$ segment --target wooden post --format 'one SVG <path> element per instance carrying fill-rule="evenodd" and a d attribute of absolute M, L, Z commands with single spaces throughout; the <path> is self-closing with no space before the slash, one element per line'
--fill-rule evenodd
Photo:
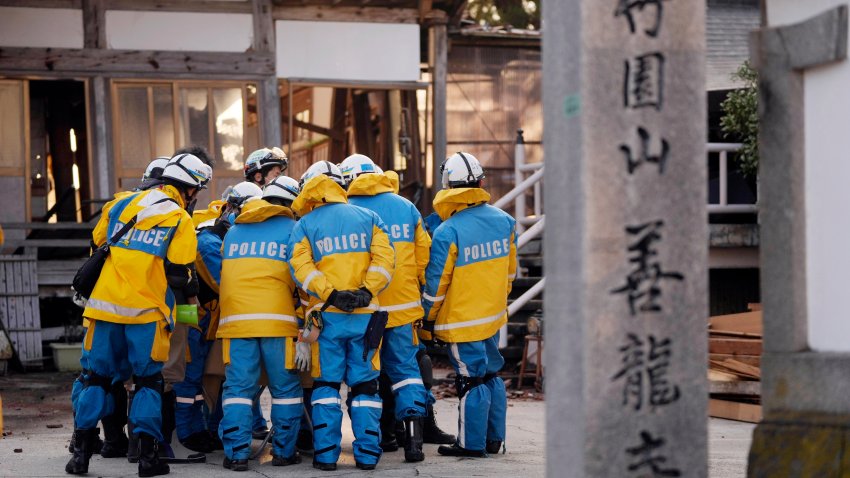
<path fill-rule="evenodd" d="M 432 24 L 429 29 L 429 62 L 432 75 L 432 89 L 433 139 L 432 170 L 426 173 L 433 175 L 432 198 L 440 188 L 441 179 L 439 170 L 439 166 L 446 157 L 446 113 L 447 57 L 448 43 L 446 22 L 444 18 L 432 19 Z"/>
<path fill-rule="evenodd" d="M 91 108 L 93 131 L 90 132 L 93 164 L 94 174 L 93 196 L 99 198 L 110 198 L 114 181 L 114 171 L 108 158 L 112 158 L 111 127 L 111 113 L 109 83 L 107 79 L 102 76 L 97 76 L 91 79 Z"/>
<path fill-rule="evenodd" d="M 101 0 L 83 0 L 82 4 L 83 10 L 84 44 L 84 48 L 107 48 L 105 31 L 106 27 L 104 2 Z"/>
<path fill-rule="evenodd" d="M 259 86 L 260 118 L 262 125 L 262 141 L 265 146 L 280 146 L 282 142 L 280 122 L 281 121 L 280 102 L 278 83 L 274 70 L 270 76 L 261 81 Z M 274 53 L 275 45 L 274 21 L 272 15 L 272 0 L 253 0 L 253 24 L 254 34 L 252 48 L 258 52 L 269 52 Z"/>

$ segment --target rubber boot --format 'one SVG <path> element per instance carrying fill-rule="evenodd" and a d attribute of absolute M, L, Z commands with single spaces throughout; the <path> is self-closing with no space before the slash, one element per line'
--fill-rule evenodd
<path fill-rule="evenodd" d="M 168 464 L 161 462 L 158 453 L 158 443 L 154 437 L 145 433 L 139 433 L 139 448 L 138 473 L 139 477 L 149 477 L 168 474 L 170 471 Z"/>
<path fill-rule="evenodd" d="M 428 404 L 426 407 L 427 414 L 423 422 L 423 439 L 425 443 L 433 444 L 450 445 L 456 443 L 456 438 L 454 435 L 447 433 L 440 429 L 436 421 L 434 410 L 432 404 Z"/>
<path fill-rule="evenodd" d="M 215 449 L 215 444 L 213 443 L 211 435 L 206 430 L 194 433 L 179 442 L 186 448 L 192 451 L 203 453 L 212 453 Z"/>
<path fill-rule="evenodd" d="M 128 419 L 127 427 L 128 443 L 128 447 L 127 458 L 129 463 L 137 463 L 139 455 L 139 444 L 138 437 L 134 432 L 134 425 L 131 420 Z M 133 400 L 135 395 L 135 391 L 130 391 L 128 394 L 128 416 L 132 406 Z"/>
<path fill-rule="evenodd" d="M 94 440 L 98 437 L 99 429 L 75 429 L 73 439 L 74 450 L 73 455 L 66 465 L 65 469 L 66 473 L 73 474 L 84 474 L 88 473 L 89 462 L 93 453 Z"/>
<path fill-rule="evenodd" d="M 487 440 L 485 447 L 486 451 L 490 454 L 497 454 L 505 451 L 503 447 L 502 441 L 496 440 Z"/>
<path fill-rule="evenodd" d="M 438 447 L 438 454 L 445 456 L 468 457 L 479 458 L 487 458 L 487 453 L 483 450 L 471 450 L 463 448 L 456 444 L 449 446 L 445 446 L 445 445 Z"/>
<path fill-rule="evenodd" d="M 100 454 L 102 450 L 104 444 L 99 435 L 95 437 L 94 442 L 92 448 L 92 454 Z M 75 432 L 72 432 L 72 436 L 68 448 L 69 453 L 73 454 L 74 452 Z"/>
<path fill-rule="evenodd" d="M 396 422 L 393 411 L 388 411 L 384 409 L 380 418 L 381 440 L 380 445 L 379 445 L 384 452 L 393 452 L 399 450 L 399 445 L 396 436 Z"/>
<path fill-rule="evenodd" d="M 104 440 L 100 453 L 103 458 L 123 458 L 127 456 L 128 448 L 129 444 L 127 436 L 124 431 L 124 427 L 127 423 L 127 394 L 122 382 L 112 383 L 111 393 L 115 404 L 113 413 L 103 418 L 101 421 L 104 431 Z"/>
<path fill-rule="evenodd" d="M 423 445 L 423 417 L 408 417 L 404 419 L 405 435 L 404 446 L 406 462 L 419 462 L 424 460 L 424 454 L 422 449 Z"/>

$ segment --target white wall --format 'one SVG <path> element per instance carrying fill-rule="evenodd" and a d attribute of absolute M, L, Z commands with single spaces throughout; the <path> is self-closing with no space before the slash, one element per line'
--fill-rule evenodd
<path fill-rule="evenodd" d="M 252 15 L 248 14 L 122 11 L 107 10 L 106 15 L 106 34 L 108 47 L 113 49 L 242 52 L 251 47 L 253 35 Z"/>
<path fill-rule="evenodd" d="M 76 9 L 33 8 L 15 7 L 0 7 L 0 46 L 15 47 L 27 47 L 82 48 L 84 44 L 82 10 Z"/>
<path fill-rule="evenodd" d="M 805 152 L 807 289 L 809 346 L 816 351 L 850 351 L 850 86 L 850 61 L 843 61 L 835 64 L 805 71 Z M 768 0 L 768 19 L 771 26 L 799 22 L 838 5 L 847 4 L 847 0 Z"/>
<path fill-rule="evenodd" d="M 277 76 L 283 78 L 301 78 L 331 80 L 376 81 L 417 81 L 419 77 L 419 26 L 415 24 L 388 24 L 341 22 L 276 21 Z"/>

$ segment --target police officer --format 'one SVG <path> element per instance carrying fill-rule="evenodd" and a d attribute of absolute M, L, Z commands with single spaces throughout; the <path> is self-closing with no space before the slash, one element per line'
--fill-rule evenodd
<path fill-rule="evenodd" d="M 427 267 L 423 302 L 426 314 L 425 328 L 433 332 L 435 338 L 449 344 L 449 358 L 456 372 L 456 382 L 459 399 L 459 432 L 457 442 L 451 446 L 439 446 L 438 451 L 441 455 L 479 457 L 499 451 L 505 438 L 506 395 L 503 380 L 496 375 L 505 362 L 498 349 L 498 331 L 507 320 L 507 297 L 516 273 L 516 245 L 515 220 L 503 211 L 487 204 L 490 196 L 481 186 L 485 174 L 478 160 L 469 153 L 458 152 L 442 163 L 441 170 L 443 188 L 434 199 L 434 208 L 444 222 L 434 232 L 430 261 Z"/>
<path fill-rule="evenodd" d="M 121 379 L 121 363 L 127 360 L 131 364 L 136 393 L 129 417 L 140 440 L 139 476 L 155 476 L 169 473 L 168 465 L 159 462 L 156 445 L 163 439 L 161 431 L 161 394 L 163 390 L 162 366 L 168 356 L 170 330 L 173 326 L 175 300 L 171 288 L 184 288 L 191 280 L 190 266 L 194 259 L 197 245 L 191 218 L 185 209 L 212 177 L 212 168 L 194 155 L 182 154 L 172 158 L 164 169 L 160 186 L 112 201 L 104 206 L 103 213 L 93 232 L 93 241 L 98 247 L 126 228 L 126 233 L 114 242 L 83 314 L 90 322 L 83 345 L 89 353 L 89 373 L 76 404 L 74 455 L 65 467 L 68 474 L 87 474 L 98 420 L 111 412 L 107 393 L 115 378 Z"/>
<path fill-rule="evenodd" d="M 347 204 L 340 168 L 325 160 L 312 165 L 302 177 L 302 189 L 292 208 L 301 218 L 293 231 L 290 243 L 290 267 L 299 286 L 310 295 L 307 315 L 324 310 L 323 327 L 318 337 L 318 360 L 313 363 L 312 419 L 314 428 L 314 468 L 327 471 L 335 470 L 340 451 L 342 413 L 339 389 L 343 379 L 349 386 L 349 411 L 355 438 L 353 450 L 357 467 L 364 470 L 374 469 L 381 456 L 379 422 L 382 406 L 377 391 L 378 364 L 375 350 L 366 350 L 364 336 L 370 321 L 371 313 L 377 310 L 376 297 L 387 285 L 392 277 L 394 266 L 394 253 L 383 222 L 374 212 Z"/>
<path fill-rule="evenodd" d="M 186 365 L 185 377 L 183 381 L 174 385 L 176 396 L 176 430 L 179 441 L 190 450 L 207 453 L 222 447 L 217 434 L 213 437 L 205 425 L 202 407 L 204 399 L 202 392 L 202 381 L 206 357 L 215 338 L 219 316 L 219 289 L 222 259 L 222 242 L 231 224 L 230 214 L 237 214 L 248 199 L 262 196 L 262 190 L 254 184 L 246 181 L 229 188 L 224 199 L 225 203 L 218 218 L 207 220 L 198 226 L 198 252 L 195 262 L 200 284 L 198 297 L 201 307 L 201 318 L 197 326 L 189 327 L 188 334 L 189 358 Z"/>
<path fill-rule="evenodd" d="M 295 344 L 299 332 L 295 309 L 297 290 L 286 261 L 288 240 L 295 223 L 292 211 L 287 207 L 270 203 L 262 199 L 255 199 L 244 204 L 235 224 L 225 236 L 221 277 L 221 314 L 217 337 L 222 338 L 226 376 L 222 400 L 224 415 L 218 430 L 225 449 L 224 467 L 237 471 L 247 470 L 252 432 L 251 402 L 259 389 L 260 367 L 265 369 L 272 398 L 273 448 L 272 466 L 283 466 L 300 463 L 295 444 L 302 414 L 302 391 L 295 363 Z M 269 188 L 263 197 L 272 198 L 279 194 L 278 188 Z"/>
<path fill-rule="evenodd" d="M 262 148 L 251 153 L 245 161 L 244 169 L 244 173 L 246 181 L 252 182 L 260 187 L 264 186 L 283 173 L 286 169 L 288 164 L 288 160 L 284 152 L 280 148 L 275 147 L 271 148 Z"/>
<path fill-rule="evenodd" d="M 423 444 L 423 420 L 426 415 L 427 397 L 417 360 L 418 338 L 413 324 L 422 318 L 423 314 L 420 297 L 420 289 L 424 282 L 424 271 L 428 262 L 431 239 L 422 227 L 421 215 L 411 202 L 394 193 L 394 187 L 390 177 L 377 172 L 377 167 L 370 158 L 358 153 L 345 159 L 341 164 L 342 173 L 349 179 L 348 196 L 350 204 L 366 208 L 378 214 L 387 226 L 396 255 L 395 273 L 390 284 L 379 296 L 380 310 L 388 312 L 389 317 L 381 348 L 382 373 L 387 375 L 396 410 L 384 410 L 384 414 L 393 413 L 396 421 L 404 423 L 404 438 L 405 460 L 409 462 L 424 461 Z M 382 449 L 392 449 L 392 437 L 395 433 L 393 423 L 388 420 L 382 420 Z"/>

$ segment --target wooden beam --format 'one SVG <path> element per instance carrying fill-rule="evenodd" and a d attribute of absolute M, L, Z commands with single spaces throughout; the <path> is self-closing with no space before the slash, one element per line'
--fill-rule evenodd
<path fill-rule="evenodd" d="M 292 118 L 293 126 L 309 131 L 324 135 L 332 139 L 336 139 L 341 141 L 345 139 L 344 133 L 310 123 L 299 120 L 296 118 Z M 288 122 L 290 118 L 286 115 L 282 115 L 282 121 Z"/>
<path fill-rule="evenodd" d="M 112 116 L 110 86 L 108 81 L 102 76 L 96 76 L 90 83 L 92 103 L 92 108 L 89 114 L 92 115 L 92 122 L 93 130 L 90 135 L 92 139 L 92 167 L 94 172 L 93 176 L 95 185 L 95 197 L 102 198 L 108 198 L 112 195 L 115 182 L 115 171 L 112 150 Z"/>
<path fill-rule="evenodd" d="M 275 40 L 274 23 L 272 17 L 272 4 L 271 0 L 252 0 L 253 10 L 253 32 L 254 34 L 252 47 L 254 51 L 261 52 L 274 52 Z"/>
<path fill-rule="evenodd" d="M 421 24 L 423 22 L 427 13 L 431 11 L 433 6 L 433 0 L 419 0 L 419 20 Z"/>
<path fill-rule="evenodd" d="M 178 11 L 193 12 L 216 13 L 252 13 L 253 7 L 252 2 L 248 1 L 244 2 L 205 0 L 106 0 L 106 7 L 110 10 L 162 11 Z"/>
<path fill-rule="evenodd" d="M 0 7 L 19 7 L 42 8 L 57 8 L 78 9 L 82 8 L 82 0 L 0 0 Z"/>
<path fill-rule="evenodd" d="M 448 46 L 447 25 L 438 23 L 432 25 L 429 29 L 429 60 L 432 77 L 432 93 L 431 97 L 432 103 L 431 108 L 433 117 L 432 130 L 433 145 L 432 164 L 432 170 L 426 173 L 432 175 L 433 179 L 432 188 L 432 199 L 440 187 L 441 180 L 438 166 L 446 159 L 447 143 L 447 54 Z"/>
<path fill-rule="evenodd" d="M 730 354 L 753 355 L 761 355 L 762 351 L 762 340 L 722 338 L 709 338 L 709 352 L 712 354 Z"/>
<path fill-rule="evenodd" d="M 279 90 L 279 84 L 276 77 L 270 76 L 260 82 L 259 86 L 260 116 L 260 120 L 262 124 L 262 140 L 265 145 L 269 147 L 282 145 L 281 128 L 281 110 Z"/>
<path fill-rule="evenodd" d="M 709 399 L 709 416 L 713 417 L 754 423 L 758 423 L 762 418 L 762 409 L 761 405 L 735 402 L 725 400 Z"/>
<path fill-rule="evenodd" d="M 0 72 L 18 71 L 35 72 L 69 72 L 85 74 L 112 73 L 152 73 L 164 75 L 190 74 L 195 75 L 238 75 L 245 78 L 261 76 L 266 77 L 275 75 L 274 57 L 272 53 L 256 52 L 235 53 L 223 52 L 199 52 L 87 49 L 35 48 L 14 48 L 0 47 Z"/>
<path fill-rule="evenodd" d="M 404 23 L 417 24 L 419 20 L 419 10 L 412 8 L 353 7 L 309 6 L 297 7 L 275 6 L 273 10 L 273 19 L 278 20 L 314 21 L 360 22 L 369 23 Z"/>
<path fill-rule="evenodd" d="M 82 4 L 83 16 L 84 38 L 84 48 L 107 48 L 105 31 L 106 27 L 104 1 L 102 0 L 83 0 Z"/>

